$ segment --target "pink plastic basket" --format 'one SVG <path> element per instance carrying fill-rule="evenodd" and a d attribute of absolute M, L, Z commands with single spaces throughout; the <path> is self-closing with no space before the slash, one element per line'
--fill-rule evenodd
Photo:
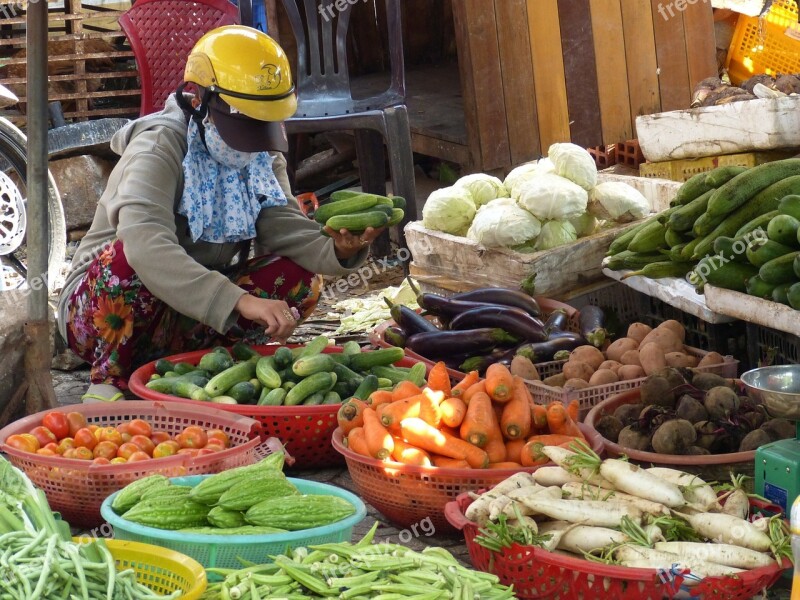
<path fill-rule="evenodd" d="M 540 548 L 515 544 L 501 552 L 493 552 L 478 544 L 474 539 L 479 533 L 479 526 L 465 517 L 464 513 L 473 500 L 468 494 L 460 494 L 455 500 L 448 503 L 444 511 L 451 526 L 463 532 L 473 567 L 479 570 L 496 574 L 504 585 L 513 585 L 516 597 L 521 599 L 554 600 L 658 600 L 677 597 L 684 578 L 680 573 L 661 573 L 654 569 L 629 568 L 602 564 L 549 552 Z M 787 558 L 782 564 L 750 570 L 732 577 L 706 578 L 690 590 L 693 597 L 712 598 L 723 600 L 751 599 L 774 584 L 791 564 Z M 778 508 L 754 503 L 754 506 L 768 510 Z"/>
<path fill-rule="evenodd" d="M 133 419 L 142 419 L 150 423 L 154 430 L 165 431 L 174 437 L 190 424 L 209 429 L 219 429 L 227 433 L 231 442 L 231 448 L 203 456 L 178 455 L 127 464 L 98 465 L 90 461 L 32 454 L 8 446 L 4 441 L 13 434 L 26 433 L 42 423 L 44 412 L 25 417 L 0 430 L 0 450 L 6 454 L 10 462 L 25 472 L 35 485 L 44 490 L 52 509 L 58 512 L 72 525 L 93 527 L 101 523 L 100 506 L 107 496 L 136 480 L 154 474 L 162 474 L 169 477 L 218 473 L 225 470 L 253 463 L 281 447 L 272 440 L 262 441 L 260 424 L 252 419 L 222 411 L 210 406 L 195 407 L 146 401 L 122 401 L 109 404 L 89 404 L 56 408 L 56 412 L 81 412 L 89 425 L 114 426 Z"/>

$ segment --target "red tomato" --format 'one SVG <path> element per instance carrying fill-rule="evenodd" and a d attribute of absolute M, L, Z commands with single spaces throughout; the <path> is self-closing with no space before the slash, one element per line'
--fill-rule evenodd
<path fill-rule="evenodd" d="M 155 431 L 150 435 L 150 439 L 151 439 L 155 445 L 157 445 L 163 442 L 171 440 L 171 437 L 169 433 L 162 431 Z"/>
<path fill-rule="evenodd" d="M 85 447 L 79 447 L 74 450 L 74 454 L 73 458 L 84 460 L 93 460 L 94 456 L 91 450 Z"/>
<path fill-rule="evenodd" d="M 51 431 L 55 435 L 58 440 L 62 439 L 70 435 L 70 426 L 66 415 L 61 412 L 52 411 L 45 414 L 42 421 L 42 425 Z"/>
<path fill-rule="evenodd" d="M 58 444 L 56 452 L 62 456 L 68 449 L 74 449 L 76 446 L 74 439 L 71 437 L 66 437 L 61 440 Z"/>
<path fill-rule="evenodd" d="M 130 434 L 129 428 L 129 424 L 127 421 L 116 426 L 117 431 L 124 435 L 125 433 Z"/>
<path fill-rule="evenodd" d="M 197 426 L 187 426 L 175 439 L 182 448 L 194 448 L 198 449 L 204 447 L 208 441 L 207 433 L 201 428 Z"/>
<path fill-rule="evenodd" d="M 74 438 L 75 447 L 84 447 L 91 450 L 97 445 L 98 441 L 94 434 L 89 428 L 84 428 L 76 431 Z"/>
<path fill-rule="evenodd" d="M 141 419 L 134 419 L 128 423 L 128 428 L 130 435 L 144 435 L 149 437 L 152 433 L 152 429 L 149 423 Z"/>
<path fill-rule="evenodd" d="M 117 456 L 118 446 L 112 442 L 108 441 L 101 441 L 94 447 L 93 452 L 94 458 L 104 458 L 109 460 Z"/>
<path fill-rule="evenodd" d="M 150 460 L 152 458 L 144 452 L 138 451 L 130 455 L 127 460 L 128 463 L 144 461 Z"/>
<path fill-rule="evenodd" d="M 211 445 L 201 449 L 197 449 L 195 456 L 203 456 L 216 453 L 220 451 L 220 448 L 216 445 Z"/>
<path fill-rule="evenodd" d="M 75 433 L 80 429 L 87 427 L 87 422 L 83 414 L 76 412 L 69 412 L 66 416 L 68 422 L 69 430 L 69 436 L 74 437 Z"/>
<path fill-rule="evenodd" d="M 130 442 L 134 444 L 139 447 L 139 449 L 151 456 L 152 456 L 155 446 L 153 442 L 149 437 L 142 435 L 136 435 L 131 438 Z"/>
<path fill-rule="evenodd" d="M 102 465 L 107 465 L 111 464 L 111 462 L 108 458 L 102 457 L 95 457 L 92 462 L 95 464 Z"/>
<path fill-rule="evenodd" d="M 39 426 L 33 428 L 30 432 L 37 440 L 41 448 L 52 442 L 55 443 L 58 441 L 55 435 L 50 430 L 43 426 Z"/>
<path fill-rule="evenodd" d="M 88 429 L 94 434 L 100 429 L 101 429 L 101 427 L 95 424 L 90 424 L 92 425 L 88 425 Z"/>
<path fill-rule="evenodd" d="M 37 437 L 29 433 L 23 433 L 18 435 L 27 441 L 33 448 L 33 452 L 37 451 L 41 446 Z"/>
<path fill-rule="evenodd" d="M 208 430 L 207 435 L 209 443 L 213 440 L 218 440 L 222 443 L 224 448 L 228 448 L 230 445 L 230 440 L 228 434 L 221 430 L 218 429 Z"/>
<path fill-rule="evenodd" d="M 51 442 L 47 444 L 46 444 L 43 449 L 47 449 L 52 451 L 56 454 L 58 449 L 58 444 Z"/>
<path fill-rule="evenodd" d="M 105 427 L 100 430 L 99 437 L 99 441 L 109 441 L 114 443 L 119 446 L 123 444 L 122 434 L 114 427 Z"/>
<path fill-rule="evenodd" d="M 76 458 L 76 452 L 77 448 L 69 448 L 62 454 L 63 458 L 68 458 L 72 459 Z"/>
<path fill-rule="evenodd" d="M 127 461 L 127 459 L 120 457 L 115 457 L 110 460 L 110 464 L 125 464 Z"/>
<path fill-rule="evenodd" d="M 153 458 L 158 458 L 162 457 L 171 456 L 177 453 L 181 449 L 177 442 L 173 441 L 167 441 L 161 443 L 156 446 L 153 452 Z"/>
<path fill-rule="evenodd" d="M 49 456 L 57 456 L 57 453 L 52 450 L 48 448 L 41 448 L 36 452 L 38 455 Z"/>
<path fill-rule="evenodd" d="M 212 449 L 215 451 L 221 451 L 227 449 L 220 440 L 216 439 L 210 439 L 204 448 L 208 449 Z"/>
<path fill-rule="evenodd" d="M 129 460 L 131 455 L 142 450 L 135 444 L 128 442 L 130 443 L 124 443 L 117 449 L 116 455 Z"/>
<path fill-rule="evenodd" d="M 176 453 L 183 455 L 188 455 L 194 457 L 198 456 L 202 449 L 198 448 L 182 448 Z"/>

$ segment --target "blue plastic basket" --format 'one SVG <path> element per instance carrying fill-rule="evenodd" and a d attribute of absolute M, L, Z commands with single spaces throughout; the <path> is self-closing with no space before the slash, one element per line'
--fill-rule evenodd
<path fill-rule="evenodd" d="M 332 485 L 294 478 L 287 478 L 303 494 L 337 496 L 351 503 L 357 511 L 350 517 L 329 525 L 285 533 L 254 535 L 231 535 L 227 536 L 190 534 L 144 526 L 126 520 L 112 510 L 111 505 L 117 492 L 106 498 L 101 507 L 101 515 L 113 527 L 115 539 L 136 541 L 170 549 L 191 557 L 206 568 L 239 568 L 243 566 L 239 558 L 261 564 L 271 562 L 270 556 L 281 554 L 292 548 L 317 544 L 351 540 L 353 527 L 366 517 L 366 506 L 358 497 L 349 492 Z M 171 478 L 173 484 L 196 486 L 208 475 Z"/>

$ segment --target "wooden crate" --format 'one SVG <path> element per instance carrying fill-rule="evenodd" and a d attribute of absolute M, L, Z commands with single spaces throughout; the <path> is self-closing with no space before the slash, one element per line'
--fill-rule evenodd
<path fill-rule="evenodd" d="M 615 225 L 565 246 L 531 254 L 523 254 L 507 249 L 488 249 L 469 239 L 427 229 L 419 222 L 411 222 L 405 228 L 406 240 L 412 255 L 411 273 L 422 282 L 447 290 L 460 291 L 489 286 L 518 287 L 522 281 L 534 273 L 537 294 L 553 297 L 564 297 L 603 279 L 601 263 L 612 241 L 627 225 Z M 625 181 L 640 190 L 651 202 L 656 213 L 666 209 L 680 186 L 674 182 L 618 175 L 601 174 L 600 181 Z"/>

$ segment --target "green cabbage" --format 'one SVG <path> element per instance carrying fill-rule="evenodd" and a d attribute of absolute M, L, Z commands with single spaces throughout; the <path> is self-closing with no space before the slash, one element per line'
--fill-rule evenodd
<path fill-rule="evenodd" d="M 568 221 L 551 220 L 543 224 L 536 246 L 537 250 L 546 250 L 571 243 L 577 240 L 577 233 L 575 227 Z"/>
<path fill-rule="evenodd" d="M 596 230 L 598 226 L 598 221 L 596 217 L 588 212 L 578 217 L 569 219 L 569 222 L 575 227 L 578 237 L 584 237 L 593 234 Z"/>
<path fill-rule="evenodd" d="M 553 162 L 557 174 L 568 179 L 582 187 L 587 192 L 593 189 L 597 182 L 597 172 L 596 163 L 587 150 L 577 145 L 569 143 L 557 143 L 550 146 L 548 156 Z"/>
<path fill-rule="evenodd" d="M 476 213 L 476 205 L 470 192 L 466 189 L 453 186 L 437 190 L 430 194 L 423 207 L 423 225 L 427 228 L 456 235 L 465 235 Z"/>
<path fill-rule="evenodd" d="M 479 209 L 466 236 L 487 248 L 496 247 L 508 247 L 520 245 L 532 240 L 538 236 L 541 228 L 540 221 L 527 211 L 517 205 L 515 201 L 509 198 L 502 198 L 490 202 Z"/>
<path fill-rule="evenodd" d="M 652 207 L 648 199 L 632 186 L 622 182 L 605 182 L 599 184 L 590 192 L 588 210 L 599 218 L 606 220 L 613 220 L 619 222 L 628 222 L 644 218 L 650 213 Z"/>
<path fill-rule="evenodd" d="M 545 173 L 525 181 L 518 186 L 516 199 L 520 205 L 541 220 L 564 220 L 580 216 L 586 212 L 588 200 L 588 193 L 583 188 L 569 180 L 552 173 Z"/>
<path fill-rule="evenodd" d="M 518 195 L 517 191 L 523 183 L 539 175 L 546 173 L 552 173 L 556 170 L 553 164 L 547 157 L 540 160 L 523 164 L 512 170 L 506 177 L 503 183 L 510 196 L 516 199 Z"/>
<path fill-rule="evenodd" d="M 462 177 L 454 183 L 454 187 L 458 187 L 466 189 L 470 192 L 475 203 L 478 208 L 498 198 L 507 198 L 509 194 L 502 182 L 497 178 L 493 176 L 481 173 L 477 173 Z"/>

